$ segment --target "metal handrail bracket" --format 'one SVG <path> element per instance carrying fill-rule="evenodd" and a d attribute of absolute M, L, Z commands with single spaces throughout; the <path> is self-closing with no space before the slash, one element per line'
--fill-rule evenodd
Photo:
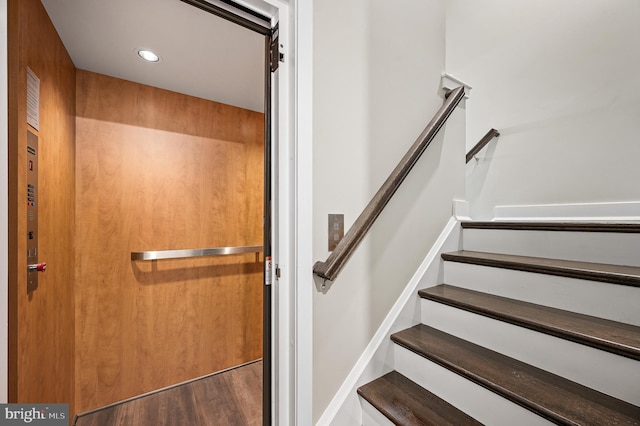
<path fill-rule="evenodd" d="M 386 205 L 429 145 L 443 126 L 453 111 L 463 98 L 465 94 L 463 85 L 451 91 L 442 106 L 429 123 L 360 215 L 334 250 L 324 262 L 320 261 L 316 262 L 313 268 L 314 274 L 329 281 L 334 281 Z"/>
<path fill-rule="evenodd" d="M 237 246 L 235 247 L 225 247 L 211 248 L 195 249 L 173 250 L 146 251 L 138 252 L 131 252 L 131 260 L 134 261 L 138 260 L 147 261 L 152 260 L 173 259 L 215 256 L 249 253 L 257 253 L 263 251 L 263 246 Z"/>

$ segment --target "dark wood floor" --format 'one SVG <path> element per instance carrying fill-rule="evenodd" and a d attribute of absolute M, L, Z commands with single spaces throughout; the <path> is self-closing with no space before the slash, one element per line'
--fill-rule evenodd
<path fill-rule="evenodd" d="M 262 421 L 262 361 L 257 361 L 246 365 L 155 393 L 134 399 L 93 412 L 79 415 L 73 424 L 77 426 L 191 426 L 260 425 Z"/>

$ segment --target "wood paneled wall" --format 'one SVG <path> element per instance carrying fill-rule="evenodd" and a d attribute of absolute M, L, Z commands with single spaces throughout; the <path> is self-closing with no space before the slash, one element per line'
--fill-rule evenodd
<path fill-rule="evenodd" d="M 262 258 L 253 254 L 223 257 L 145 262 L 129 260 L 131 251 L 195 248 L 262 244 L 262 224 L 264 115 L 257 113 L 81 70 L 77 71 L 76 254 L 76 401 L 80 412 L 262 357 Z"/>
<path fill-rule="evenodd" d="M 74 413 L 74 256 L 75 148 L 75 69 L 72 62 L 39 0 L 8 0 L 9 74 L 9 269 L 9 397 L 11 402 L 46 403 L 70 403 Z M 40 131 L 30 130 L 39 137 L 39 261 L 48 263 L 48 270 L 40 275 L 38 289 L 28 295 L 26 288 L 26 197 L 26 143 L 28 126 L 26 122 L 27 66 L 40 78 Z"/>

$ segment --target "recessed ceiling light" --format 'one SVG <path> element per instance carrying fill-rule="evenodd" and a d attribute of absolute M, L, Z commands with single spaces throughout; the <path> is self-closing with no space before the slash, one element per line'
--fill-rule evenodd
<path fill-rule="evenodd" d="M 158 62 L 160 58 L 157 54 L 149 50 L 143 49 L 141 49 L 137 51 L 138 56 L 143 59 L 149 62 Z"/>

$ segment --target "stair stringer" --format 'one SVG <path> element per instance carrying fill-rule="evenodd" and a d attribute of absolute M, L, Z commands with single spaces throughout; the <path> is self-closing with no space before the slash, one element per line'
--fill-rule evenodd
<path fill-rule="evenodd" d="M 444 252 L 459 250 L 462 248 L 462 231 L 459 220 L 452 216 L 430 250 L 383 321 L 371 340 L 316 424 L 323 426 L 327 425 L 338 426 L 351 426 L 362 423 L 363 409 L 360 399 L 357 394 L 357 388 L 393 370 L 395 362 L 394 357 L 394 344 L 390 338 L 391 334 L 415 325 L 421 322 L 421 300 L 417 293 L 419 289 L 436 285 L 442 281 L 444 277 L 443 261 L 440 256 Z"/>

